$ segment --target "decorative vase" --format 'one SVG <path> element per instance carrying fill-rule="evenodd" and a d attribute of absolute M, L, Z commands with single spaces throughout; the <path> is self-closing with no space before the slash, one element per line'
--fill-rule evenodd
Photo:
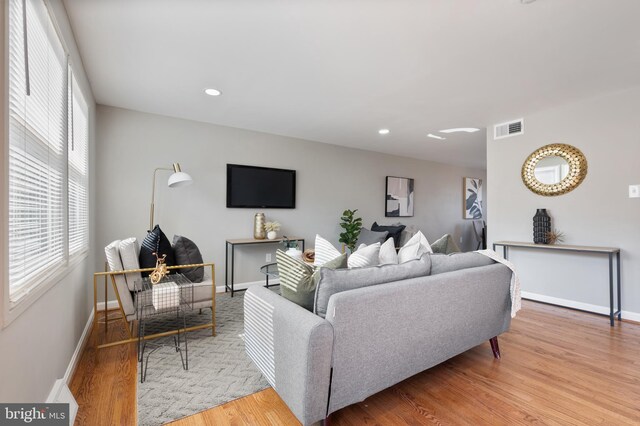
<path fill-rule="evenodd" d="M 256 213 L 254 217 L 254 239 L 261 240 L 265 239 L 266 235 L 266 232 L 264 228 L 265 222 L 265 215 L 262 213 Z"/>
<path fill-rule="evenodd" d="M 533 219 L 533 238 L 535 244 L 547 244 L 548 242 L 547 233 L 551 231 L 551 219 L 546 210 L 547 209 L 538 209 Z"/>
<path fill-rule="evenodd" d="M 277 232 L 275 231 L 269 231 L 267 234 L 267 239 L 272 240 L 276 239 L 277 235 Z"/>

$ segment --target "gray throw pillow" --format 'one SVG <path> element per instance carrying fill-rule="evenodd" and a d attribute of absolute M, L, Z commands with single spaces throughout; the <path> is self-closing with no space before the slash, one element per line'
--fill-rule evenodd
<path fill-rule="evenodd" d="M 315 293 L 314 312 L 318 315 L 324 318 L 330 297 L 334 294 L 345 291 L 381 284 L 429 275 L 431 268 L 431 260 L 429 255 L 425 255 L 418 259 L 413 260 L 400 264 L 392 264 L 352 269 L 342 269 L 332 270 L 325 268 L 320 269 L 320 276 Z"/>
<path fill-rule="evenodd" d="M 450 234 L 444 234 L 441 238 L 434 242 L 430 244 L 431 247 L 434 253 L 449 254 L 459 252 L 461 251 Z"/>
<path fill-rule="evenodd" d="M 319 271 L 324 268 L 334 269 L 346 267 L 347 259 L 346 253 L 335 258 L 318 267 L 303 262 L 288 255 L 281 250 L 276 250 L 276 258 L 278 269 L 281 295 L 292 302 L 310 311 L 313 309 L 313 304 L 316 287 L 319 277 Z"/>
<path fill-rule="evenodd" d="M 493 260 L 481 254 L 473 252 L 466 252 L 462 253 L 455 253 L 447 255 L 441 254 L 431 254 L 431 275 L 449 272 L 457 270 L 483 266 L 489 265 L 495 263 Z"/>
<path fill-rule="evenodd" d="M 196 244 L 188 238 L 174 234 L 173 243 L 173 249 L 176 265 L 180 265 L 199 264 L 203 263 L 203 258 Z M 194 267 L 190 268 L 183 268 L 176 270 L 186 276 L 191 282 L 196 283 L 202 282 L 204 275 L 204 267 Z"/>
<path fill-rule="evenodd" d="M 368 246 L 373 244 L 378 243 L 382 244 L 386 239 L 389 231 L 373 231 L 365 228 L 361 228 L 359 236 L 356 243 L 356 247 L 359 247 L 362 243 Z"/>

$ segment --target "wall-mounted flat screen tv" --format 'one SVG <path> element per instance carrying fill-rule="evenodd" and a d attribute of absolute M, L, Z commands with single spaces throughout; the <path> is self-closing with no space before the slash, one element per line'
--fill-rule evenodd
<path fill-rule="evenodd" d="M 296 180 L 296 170 L 291 170 L 231 164 L 227 164 L 227 208 L 295 208 Z"/>

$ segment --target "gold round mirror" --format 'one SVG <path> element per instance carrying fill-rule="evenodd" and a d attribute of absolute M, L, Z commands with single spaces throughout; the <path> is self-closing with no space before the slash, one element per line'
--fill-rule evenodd
<path fill-rule="evenodd" d="M 585 179 L 587 172 L 587 160 L 580 150 L 570 145 L 562 144 L 552 144 L 541 147 L 531 154 L 522 166 L 522 178 L 525 185 L 534 193 L 545 196 L 555 196 L 569 192 L 577 187 Z"/>

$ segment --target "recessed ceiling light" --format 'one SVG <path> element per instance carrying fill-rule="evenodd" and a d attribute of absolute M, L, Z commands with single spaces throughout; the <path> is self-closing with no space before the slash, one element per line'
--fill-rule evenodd
<path fill-rule="evenodd" d="M 386 135 L 390 133 L 390 130 L 385 128 L 381 129 L 377 132 L 381 135 Z"/>
<path fill-rule="evenodd" d="M 444 140 L 447 138 L 437 135 L 435 135 L 430 133 L 426 136 L 434 139 L 442 140 Z"/>
<path fill-rule="evenodd" d="M 222 94 L 223 93 L 219 90 L 211 88 L 208 88 L 203 91 L 208 95 L 213 96 L 218 96 Z"/>
<path fill-rule="evenodd" d="M 440 130 L 441 133 L 451 133 L 462 132 L 471 133 L 479 131 L 481 129 L 475 128 L 452 128 L 450 129 Z"/>

